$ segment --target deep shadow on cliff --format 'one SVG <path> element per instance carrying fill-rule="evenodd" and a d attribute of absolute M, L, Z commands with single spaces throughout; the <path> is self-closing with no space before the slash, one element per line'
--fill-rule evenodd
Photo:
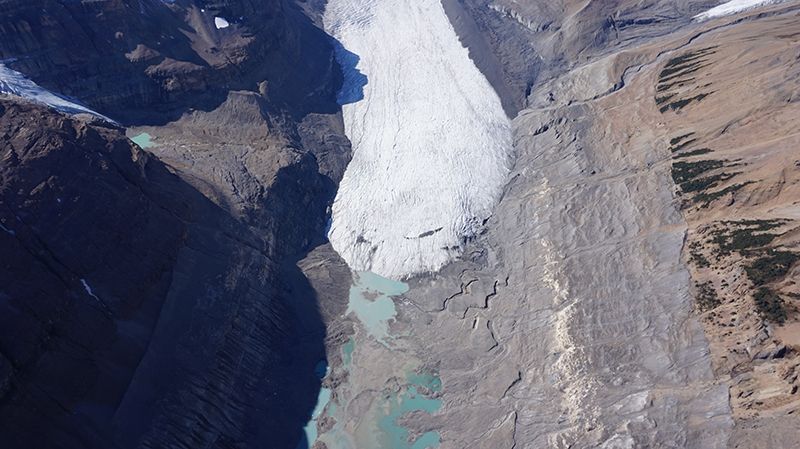
<path fill-rule="evenodd" d="M 4 136 L 2 178 L 3 253 L 0 351 L 3 369 L 0 432 L 5 447 L 254 447 L 268 441 L 276 447 L 292 447 L 320 388 L 312 367 L 324 354 L 324 331 L 311 289 L 289 291 L 280 277 L 286 266 L 271 256 L 265 240 L 169 171 L 161 162 L 127 142 L 116 130 L 93 127 L 32 106 L 3 102 L 0 108 L 0 127 Z"/>
<path fill-rule="evenodd" d="M 321 383 L 313 368 L 324 358 L 326 329 L 318 291 L 297 264 L 323 242 L 327 211 L 350 155 L 335 97 L 343 76 L 333 57 L 333 42 L 292 1 L 276 0 L 256 4 L 235 0 L 210 3 L 111 0 L 78 2 L 0 0 L 0 58 L 44 87 L 75 98 L 127 126 L 148 126 L 163 144 L 151 152 L 140 149 L 124 138 L 124 130 L 71 118 L 23 102 L 2 100 L 0 107 L 0 294 L 0 446 L 7 448 L 295 448 L 315 404 Z M 228 17 L 232 26 L 218 31 L 212 23 L 215 16 Z M 335 306 L 325 305 L 325 315 L 342 313 Z"/>
<path fill-rule="evenodd" d="M 48 89 L 74 98 L 126 125 L 160 125 L 177 119 L 191 110 L 211 111 L 220 105 L 232 90 L 258 90 L 275 105 L 288 110 L 298 119 L 309 113 L 336 114 L 339 105 L 329 100 L 336 94 L 338 68 L 335 64 L 327 37 L 292 0 L 271 0 L 255 3 L 238 0 L 207 1 L 113 0 L 67 2 L 56 0 L 0 0 L 0 59 Z M 218 30 L 214 23 L 215 17 L 227 18 L 229 27 Z"/>

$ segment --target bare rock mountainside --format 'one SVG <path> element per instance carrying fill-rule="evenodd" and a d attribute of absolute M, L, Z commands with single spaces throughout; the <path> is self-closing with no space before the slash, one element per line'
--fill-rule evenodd
<path fill-rule="evenodd" d="M 726 0 L 0 0 L 0 448 L 516 449 L 565 448 L 799 448 L 800 437 L 800 1 Z"/>
<path fill-rule="evenodd" d="M 0 302 L 0 448 L 36 448 L 297 447 L 321 385 L 314 369 L 325 353 L 321 301 L 295 263 L 324 239 L 326 211 L 350 154 L 335 99 L 341 77 L 328 36 L 314 23 L 313 14 L 290 1 L 263 2 L 35 1 L 0 1 L 0 57 L 8 75 L 1 82 L 0 119 L 2 259 Z M 112 122 L 86 114 L 67 116 L 53 109 L 37 89 L 63 96 Z"/>

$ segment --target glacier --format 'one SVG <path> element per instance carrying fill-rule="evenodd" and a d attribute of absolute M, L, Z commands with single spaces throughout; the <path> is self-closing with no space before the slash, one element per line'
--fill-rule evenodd
<path fill-rule="evenodd" d="M 47 90 L 43 88 L 27 78 L 21 73 L 11 69 L 4 64 L 0 62 L 0 95 L 12 95 L 26 99 L 33 102 L 49 106 L 58 111 L 68 114 L 90 114 L 102 119 L 110 123 L 115 123 L 113 120 L 79 104 Z"/>
<path fill-rule="evenodd" d="M 760 6 L 781 2 L 783 0 L 731 0 L 708 10 L 695 16 L 694 15 L 694 20 L 701 21 L 732 14 L 754 8 Z"/>
<path fill-rule="evenodd" d="M 334 248 L 354 271 L 369 271 L 388 278 L 401 279 L 420 273 L 436 271 L 461 253 L 465 241 L 479 232 L 500 196 L 509 172 L 512 158 L 512 142 L 510 122 L 495 91 L 470 58 L 468 50 L 462 45 L 439 0 L 329 0 L 324 16 L 325 29 L 337 40 L 337 57 L 343 67 L 345 83 L 340 94 L 346 133 L 352 142 L 352 159 L 345 172 L 332 207 L 332 218 L 328 236 Z"/>

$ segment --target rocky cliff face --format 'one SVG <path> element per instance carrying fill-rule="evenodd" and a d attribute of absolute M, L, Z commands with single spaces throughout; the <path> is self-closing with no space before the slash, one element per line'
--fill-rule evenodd
<path fill-rule="evenodd" d="M 165 2 L 154 0 L 110 0 L 79 2 L 3 0 L 0 4 L 0 58 L 44 87 L 81 100 L 96 109 L 127 123 L 161 122 L 178 116 L 187 108 L 212 109 L 225 100 L 228 91 L 237 89 L 256 90 L 260 82 L 262 91 L 272 100 L 305 111 L 320 107 L 332 113 L 332 106 L 316 94 L 325 90 L 335 94 L 334 64 L 327 40 L 291 1 L 272 0 L 255 4 L 243 1 L 195 2 L 187 1 Z M 230 26 L 220 29 L 214 24 L 217 17 L 226 19 Z"/>
<path fill-rule="evenodd" d="M 477 344 L 479 323 L 486 321 L 494 355 L 454 370 L 455 392 L 477 378 L 495 379 L 484 390 L 505 391 L 465 410 L 455 397 L 452 413 L 472 424 L 456 429 L 454 447 L 471 444 L 464 436 L 497 400 L 498 411 L 489 425 L 492 442 L 529 447 L 795 447 L 797 403 L 796 204 L 794 109 L 797 4 L 790 2 L 701 23 L 691 18 L 717 2 L 463 2 L 451 13 L 457 23 L 466 10 L 478 26 L 479 38 L 466 33 L 462 39 L 492 48 L 492 42 L 522 39 L 541 58 L 532 71 L 513 53 L 496 51 L 505 81 L 527 104 L 515 121 L 517 164 L 504 198 L 488 226 L 485 264 L 501 272 L 486 278 L 483 269 L 468 275 L 458 266 L 460 293 L 441 307 L 472 316 L 471 305 L 478 303 L 471 333 Z M 537 82 L 522 95 L 521 76 L 533 73 Z M 531 352 L 552 363 L 526 363 Z M 529 336 L 545 334 L 550 342 Z"/>
<path fill-rule="evenodd" d="M 2 337 L 3 385 L 1 432 L 6 447 L 169 447 L 203 441 L 243 448 L 267 439 L 280 447 L 292 447 L 316 395 L 312 367 L 324 354 L 319 338 L 301 337 L 307 332 L 319 332 L 311 291 L 287 291 L 291 275 L 280 262 L 287 249 L 277 250 L 274 242 L 283 236 L 296 247 L 302 243 L 291 238 L 307 228 L 282 233 L 272 228 L 254 229 L 233 217 L 182 180 L 156 158 L 131 144 L 119 131 L 95 127 L 32 106 L 3 102 L 0 124 L 4 138 L 2 179 L 3 267 Z M 289 188 L 276 186 L 282 204 L 304 204 Z M 309 315 L 299 322 L 292 307 Z M 281 177 L 312 177 L 291 171 Z"/>
<path fill-rule="evenodd" d="M 595 1 L 560 0 L 551 2 L 499 0 L 445 0 L 443 3 L 463 42 L 470 50 L 470 54 L 501 96 L 507 109 L 513 116 L 526 106 L 528 95 L 546 82 L 558 78 L 568 71 L 594 60 L 599 56 L 609 54 L 672 32 L 676 28 L 691 23 L 692 17 L 717 3 L 713 0 L 693 1 L 659 1 L 643 2 L 627 0 Z"/>
<path fill-rule="evenodd" d="M 797 183 L 796 157 L 797 1 L 790 1 L 703 23 L 691 19 L 719 1 L 575 1 L 447 0 L 443 4 L 470 55 L 500 95 L 513 122 L 516 162 L 497 208 L 457 260 L 436 273 L 413 278 L 393 304 L 397 311 L 382 341 L 346 310 L 351 273 L 322 238 L 329 206 L 350 154 L 334 95 L 341 79 L 328 38 L 318 29 L 321 2 L 84 1 L 66 2 L 0 0 L 0 58 L 44 87 L 73 97 L 128 126 L 124 129 L 62 115 L 18 100 L 0 100 L 0 250 L 5 256 L 0 274 L 0 435 L 4 447 L 193 448 L 295 447 L 321 387 L 314 368 L 321 359 L 330 360 L 331 405 L 317 423 L 325 441 L 380 441 L 388 409 L 405 440 L 439 441 L 441 448 L 795 447 L 798 426 Z M 147 132 L 154 146 L 142 150 L 123 138 Z M 363 287 L 365 300 L 386 299 L 371 287 Z M 403 412 L 403 398 L 422 408 Z"/>
<path fill-rule="evenodd" d="M 0 435 L 4 447 L 153 447 L 296 447 L 315 402 L 320 382 L 313 368 L 325 357 L 323 316 L 342 314 L 337 301 L 330 301 L 320 313 L 313 284 L 337 291 L 330 281 L 310 279 L 295 264 L 323 241 L 327 209 L 350 154 L 335 99 L 340 77 L 329 39 L 296 3 L 288 1 L 159 2 L 155 1 L 18 2 L 0 2 L 0 59 L 47 89 L 70 96 L 129 127 L 128 134 L 150 131 L 157 146 L 144 151 L 125 138 L 123 129 L 58 114 L 18 99 L 4 99 L 0 108 L 2 195 L 2 266 L 0 354 Z M 316 250 L 316 271 L 340 271 L 338 258 L 324 247 Z M 226 19 L 227 27 L 214 26 L 217 17 Z"/>

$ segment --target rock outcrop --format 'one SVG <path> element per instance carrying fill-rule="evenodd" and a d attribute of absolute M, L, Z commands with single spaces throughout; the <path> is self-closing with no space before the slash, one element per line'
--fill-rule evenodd
<path fill-rule="evenodd" d="M 336 284 L 350 282 L 338 259 L 323 243 L 328 208 L 350 155 L 335 97 L 341 77 L 330 39 L 312 20 L 317 12 L 291 1 L 174 2 L 105 0 L 76 2 L 3 0 L 0 4 L 0 60 L 51 91 L 71 97 L 119 122 L 127 130 L 86 117 L 69 117 L 14 97 L 3 99 L 0 108 L 1 252 L 5 255 L 0 273 L 0 437 L 3 447 L 111 448 L 213 447 L 222 448 L 296 448 L 321 388 L 314 368 L 325 356 L 325 316 L 340 316 L 342 304 L 334 299 L 321 308 L 316 299 L 341 291 Z M 143 151 L 124 137 L 146 130 L 157 145 Z M 225 18 L 229 27 L 215 27 L 215 17 Z M 326 277 L 331 271 L 342 274 L 334 282 Z M 314 247 L 313 262 L 301 262 Z"/>
<path fill-rule="evenodd" d="M 350 156 L 335 95 L 343 78 L 333 56 L 334 43 L 319 29 L 324 0 L 290 1 L 0 0 L 0 61 L 55 93 L 67 95 L 126 126 L 64 115 L 17 98 L 0 98 L 0 355 L 0 441 L 5 448 L 295 448 L 320 391 L 317 363 L 327 359 L 332 368 L 323 382 L 332 390 L 331 405 L 318 421 L 323 438 L 358 432 L 359 441 L 375 441 L 391 397 L 434 402 L 394 417 L 408 437 L 437 441 L 441 449 L 487 448 L 794 447 L 799 426 L 798 209 L 797 105 L 798 1 L 779 2 L 702 23 L 692 19 L 720 1 L 443 0 L 443 6 L 474 62 L 494 87 L 513 121 L 515 164 L 497 207 L 457 260 L 436 273 L 415 277 L 393 303 L 386 339 L 378 340 L 346 312 L 351 274 L 324 238 L 331 202 Z M 141 149 L 123 137 L 149 133 L 153 146 Z M 367 301 L 381 296 L 365 286 Z"/>
<path fill-rule="evenodd" d="M 356 322 L 355 355 L 332 370 L 341 401 L 331 439 L 348 430 L 357 438 L 380 400 L 411 386 L 402 376 L 408 369 L 438 375 L 443 388 L 427 395 L 441 401 L 441 407 L 410 412 L 400 419 L 411 439 L 437 431 L 441 448 L 794 448 L 797 444 L 797 225 L 796 116 L 797 2 L 781 2 L 703 23 L 692 19 L 720 1 L 621 1 L 446 0 L 447 11 L 479 68 L 495 86 L 513 120 L 516 161 L 502 198 L 481 234 L 458 261 L 433 274 L 412 279 L 409 290 L 396 299 L 397 316 L 389 327 L 388 346 L 374 340 Z"/>
<path fill-rule="evenodd" d="M 234 0 L 208 2 L 204 1 L 112 0 L 65 2 L 53 0 L 1 0 L 0 5 L 0 59 L 47 89 L 79 99 L 94 109 L 124 123 L 162 123 L 178 117 L 188 108 L 210 110 L 219 105 L 231 90 L 262 90 L 271 100 L 305 112 L 321 108 L 335 113 L 335 106 L 318 94 L 325 91 L 336 94 L 336 67 L 327 38 L 291 0 L 273 0 L 257 3 Z M 215 17 L 225 17 L 232 25 L 219 30 L 214 24 Z"/>
<path fill-rule="evenodd" d="M 3 287 L 1 344 L 3 372 L 0 429 L 4 447 L 175 447 L 214 443 L 246 448 L 267 440 L 282 448 L 292 446 L 316 397 L 313 364 L 324 355 L 319 317 L 315 320 L 313 292 L 287 290 L 292 271 L 281 262 L 287 251 L 304 244 L 278 229 L 254 229 L 215 204 L 173 173 L 173 169 L 129 142 L 120 131 L 86 124 L 34 106 L 3 101 L 0 107 L 0 133 L 3 137 L 2 193 Z M 276 186 L 277 204 L 304 204 L 290 189 Z M 278 177 L 313 178 L 315 167 L 301 164 Z M 280 235 L 286 235 L 286 247 L 275 245 Z M 304 335 L 317 332 L 317 340 Z M 296 236 L 309 229 L 300 227 Z"/>

